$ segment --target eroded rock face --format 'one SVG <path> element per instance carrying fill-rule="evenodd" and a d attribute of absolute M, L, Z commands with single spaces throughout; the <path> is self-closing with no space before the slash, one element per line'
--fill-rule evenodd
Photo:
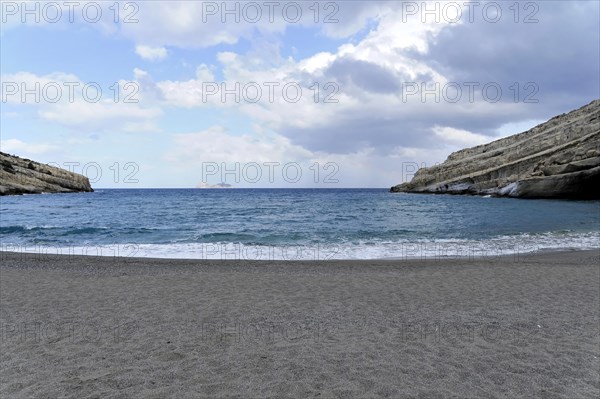
<path fill-rule="evenodd" d="M 93 190 L 87 177 L 58 168 L 14 156 L 0 152 L 0 195 L 36 194 L 41 193 L 93 192 Z"/>
<path fill-rule="evenodd" d="M 600 199 L 600 99 L 595 101 L 575 111 L 557 116 L 531 130 L 482 145 L 458 151 L 452 154 L 440 165 L 420 169 L 411 181 L 392 187 L 390 191 L 397 192 L 463 194 L 503 196 L 526 198 L 551 198 Z"/>

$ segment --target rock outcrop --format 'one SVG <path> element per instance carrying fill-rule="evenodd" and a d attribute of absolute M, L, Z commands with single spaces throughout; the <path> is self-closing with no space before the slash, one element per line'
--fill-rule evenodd
<path fill-rule="evenodd" d="M 525 198 L 545 198 L 600 199 L 600 100 L 596 100 L 577 110 L 557 116 L 525 132 L 494 141 L 490 143 L 454 152 L 442 164 L 418 170 L 411 181 L 392 187 L 391 192 L 463 194 L 503 196 Z"/>
<path fill-rule="evenodd" d="M 43 164 L 4 153 L 0 151 L 0 195 L 9 195 L 51 193 L 84 192 L 92 192 L 93 190 L 87 177 L 59 168 Z"/>

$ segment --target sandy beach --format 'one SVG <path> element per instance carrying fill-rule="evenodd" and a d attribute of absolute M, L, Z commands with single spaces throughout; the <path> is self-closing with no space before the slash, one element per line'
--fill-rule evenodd
<path fill-rule="evenodd" d="M 476 259 L 339 261 L 327 262 L 254 262 L 75 257 L 3 253 L 0 274 L 1 369 L 0 394 L 1 398 L 284 398 L 376 398 L 592 398 L 600 396 L 600 260 L 598 251 L 575 251 Z"/>

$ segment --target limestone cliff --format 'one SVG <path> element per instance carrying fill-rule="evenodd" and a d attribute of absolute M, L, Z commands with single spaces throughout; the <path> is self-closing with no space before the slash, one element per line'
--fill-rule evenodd
<path fill-rule="evenodd" d="M 577 110 L 557 116 L 531 130 L 485 144 L 452 153 L 443 164 L 419 170 L 410 182 L 392 187 L 390 191 L 395 192 L 463 194 L 502 196 L 525 198 L 553 198 L 600 199 L 600 100 L 596 100 Z"/>
<path fill-rule="evenodd" d="M 0 152 L 0 195 L 36 194 L 41 193 L 91 192 L 93 190 L 87 177 L 60 168 L 54 167 Z"/>

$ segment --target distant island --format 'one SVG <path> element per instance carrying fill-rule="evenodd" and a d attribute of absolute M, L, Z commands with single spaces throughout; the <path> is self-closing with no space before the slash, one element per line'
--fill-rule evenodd
<path fill-rule="evenodd" d="M 220 183 L 212 185 L 205 183 L 198 183 L 196 186 L 196 188 L 206 189 L 223 188 L 232 188 L 232 185 L 230 184 L 224 183 Z"/>
<path fill-rule="evenodd" d="M 568 113 L 557 116 L 525 132 L 494 141 L 490 143 L 454 152 L 442 164 L 418 170 L 411 181 L 391 187 L 390 192 L 485 195 L 528 198 L 600 199 L 600 100 L 594 100 L 590 104 Z"/>
<path fill-rule="evenodd" d="M 53 193 L 88 192 L 94 192 L 87 177 L 59 168 L 36 162 L 31 160 L 0 152 L 0 195 L 13 195 L 30 194 Z"/>

